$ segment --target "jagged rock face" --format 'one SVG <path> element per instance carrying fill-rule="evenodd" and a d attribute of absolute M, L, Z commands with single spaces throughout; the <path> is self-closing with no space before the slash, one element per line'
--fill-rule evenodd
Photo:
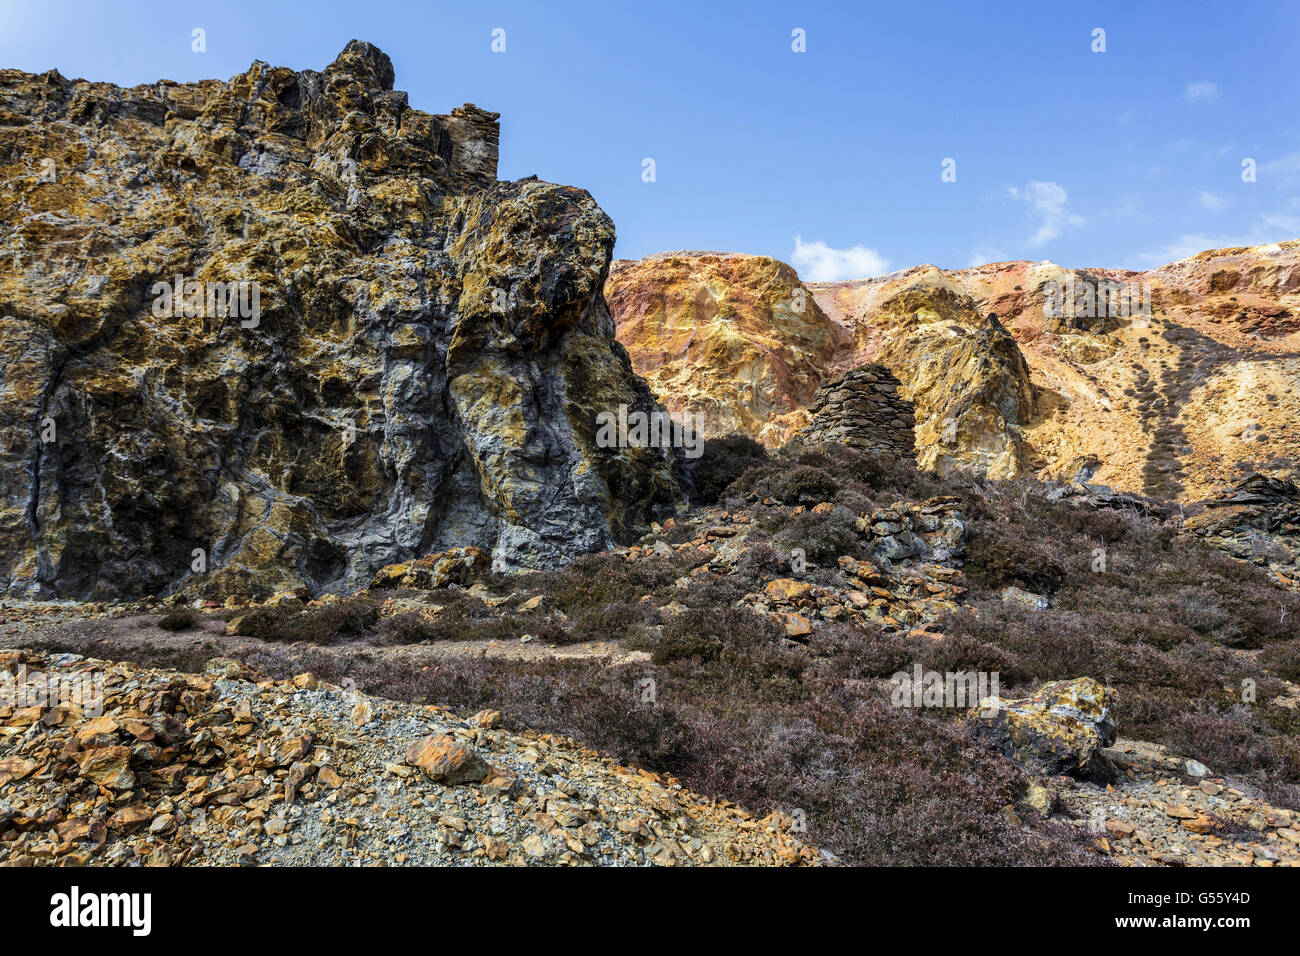
<path fill-rule="evenodd" d="M 954 293 L 974 301 L 976 312 L 995 312 L 1015 340 L 1029 368 L 1036 395 L 1036 412 L 1020 429 L 1027 465 L 1042 477 L 1094 480 L 1114 487 L 1168 498 L 1189 499 L 1205 496 L 1252 467 L 1282 466 L 1300 457 L 1300 261 L 1300 240 L 1266 246 L 1213 250 L 1145 272 L 1100 269 L 1066 270 L 1050 262 L 1006 262 L 941 273 Z M 891 336 L 891 323 L 875 324 L 884 304 L 902 289 L 939 270 L 927 265 L 880 278 L 808 285 L 831 320 L 857 332 L 858 361 L 873 359 Z M 1132 309 L 1128 316 L 1051 316 L 1045 305 L 1051 284 L 1072 290 L 1079 303 L 1104 283 L 1126 287 Z M 1149 315 L 1139 315 L 1139 300 L 1149 304 Z"/>
<path fill-rule="evenodd" d="M 1027 365 L 1014 338 L 992 314 L 981 318 L 974 301 L 955 293 L 941 278 L 933 285 L 926 275 L 885 302 L 872 323 L 887 328 L 875 357 L 904 383 L 903 395 L 916 406 L 918 463 L 941 474 L 969 468 L 996 478 L 1012 477 L 1030 470 L 1029 453 L 1022 434 L 1035 412 L 1035 391 Z"/>
<path fill-rule="evenodd" d="M 884 365 L 872 364 L 827 379 L 819 386 L 810 409 L 812 421 L 800 434 L 805 444 L 844 444 L 858 450 L 883 454 L 896 458 L 915 459 L 914 434 L 914 406 L 899 395 L 899 382 Z"/>
<path fill-rule="evenodd" d="M 409 109 L 385 54 L 356 40 L 323 73 L 255 65 L 228 82 L 160 83 L 133 88 L 0 71 L 0 411 L 0 585 L 11 593 L 103 598 L 183 590 L 216 597 L 301 587 L 335 590 L 364 585 L 381 566 L 458 545 L 490 548 L 498 568 L 546 566 L 632 536 L 638 525 L 671 507 L 676 493 L 672 457 L 654 449 L 597 448 L 595 416 L 624 404 L 647 413 L 658 409 L 619 345 L 601 292 L 614 242 L 613 225 L 585 191 L 534 181 L 496 183 L 497 116 L 469 106 L 440 117 Z M 216 283 L 245 282 L 242 308 L 225 315 Z M 195 549 L 202 549 L 207 571 L 195 571 Z"/>
<path fill-rule="evenodd" d="M 605 290 L 621 341 L 628 349 L 637 372 L 646 377 L 659 400 L 676 416 L 697 415 L 704 437 L 717 437 L 737 432 L 747 434 L 770 446 L 781 444 L 808 421 L 806 410 L 833 354 L 845 345 L 845 334 L 828 320 L 789 265 L 767 257 L 732 254 L 680 252 L 614 263 Z"/>
<path fill-rule="evenodd" d="M 1267 246 L 1213 250 L 1146 272 L 1106 269 L 1072 270 L 1047 262 L 1005 262 L 950 272 L 923 265 L 879 278 L 805 285 L 832 326 L 836 348 L 818 360 L 828 376 L 876 360 L 889 366 L 917 406 L 918 458 L 937 468 L 972 468 L 1002 475 L 1032 472 L 1042 477 L 1100 482 L 1116 488 L 1169 498 L 1195 499 L 1255 468 L 1291 469 L 1300 458 L 1300 240 Z M 625 285 L 613 307 L 620 334 L 639 369 L 653 377 L 663 359 L 642 340 L 625 333 L 620 303 L 637 298 Z M 739 389 L 732 370 L 699 360 L 689 386 L 701 393 L 724 395 Z M 1101 309 L 1102 285 L 1128 290 L 1128 315 Z M 1053 291 L 1058 309 L 1066 294 L 1073 298 L 1070 313 L 1052 314 Z M 989 313 L 997 314 L 1004 333 L 984 324 Z M 746 430 L 755 436 L 765 425 L 760 415 Z M 710 294 L 740 296 L 711 287 Z M 1087 314 L 1090 300 L 1101 314 Z"/>

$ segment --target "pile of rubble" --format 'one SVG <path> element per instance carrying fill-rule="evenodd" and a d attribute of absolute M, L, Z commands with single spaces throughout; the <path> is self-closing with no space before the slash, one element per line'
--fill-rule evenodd
<path fill-rule="evenodd" d="M 1052 818 L 1084 829 L 1100 852 L 1127 866 L 1300 866 L 1300 813 L 1268 803 L 1244 785 L 1218 777 L 1197 760 L 1174 756 L 1162 745 L 1118 738 L 1114 711 L 1116 691 L 1088 677 L 1045 684 L 1029 697 L 1014 701 L 988 696 L 967 714 L 975 736 L 1010 758 L 1032 778 L 1020 805 L 1003 809 L 1018 822 L 1028 815 Z"/>
<path fill-rule="evenodd" d="M 1300 485 L 1289 479 L 1255 473 L 1224 489 L 1219 496 L 1206 502 L 1206 513 L 1185 520 L 1183 530 L 1198 536 L 1211 545 L 1235 557 L 1269 569 L 1281 585 L 1300 591 Z"/>
<path fill-rule="evenodd" d="M 927 626 L 945 613 L 956 610 L 959 599 L 966 591 L 960 569 L 966 530 L 958 498 L 945 496 L 918 502 L 903 502 L 859 516 L 856 523 L 869 559 L 839 556 L 836 568 L 812 568 L 792 558 L 789 573 L 769 580 L 761 591 L 745 594 L 740 603 L 762 614 L 776 614 L 791 639 L 802 639 L 823 623 L 861 620 L 891 631 L 910 631 L 934 637 Z M 711 524 L 693 539 L 671 546 L 660 540 L 651 545 L 634 546 L 623 552 L 629 561 L 670 554 L 690 556 L 694 566 L 681 583 L 707 575 L 735 575 L 739 559 L 754 544 L 749 540 L 755 514 L 723 511 L 710 514 Z M 768 499 L 754 503 L 762 509 L 781 509 L 794 517 L 808 510 L 816 514 L 828 514 L 835 506 L 825 501 L 808 508 L 803 505 L 787 506 Z"/>
<path fill-rule="evenodd" d="M 1049 501 L 1069 500 L 1074 503 L 1095 508 L 1103 508 L 1140 513 L 1160 518 L 1169 516 L 1173 512 L 1168 503 L 1139 494 L 1119 491 L 1109 486 L 1089 481 L 1076 481 L 1057 485 L 1048 491 L 1046 496 Z"/>
<path fill-rule="evenodd" d="M 1036 812 L 1084 829 L 1100 851 L 1126 866 L 1300 866 L 1300 812 L 1271 805 L 1243 784 L 1220 777 L 1198 761 L 1176 756 L 1159 744 L 1119 738 L 1104 754 L 1119 772 L 1116 783 L 1082 782 L 1063 776 L 1032 783 L 1025 803 L 1018 812 Z"/>
<path fill-rule="evenodd" d="M 828 379 L 817 388 L 811 407 L 811 420 L 800 434 L 805 444 L 843 444 L 861 451 L 884 453 L 894 457 L 915 460 L 914 405 L 899 395 L 900 383 L 884 365 L 870 364 Z"/>
<path fill-rule="evenodd" d="M 464 719 L 438 707 L 400 703 L 367 696 L 302 674 L 288 681 L 263 680 L 233 660 L 213 659 L 202 676 L 94 660 L 76 655 L 2 651 L 0 669 L 0 863 L 12 865 L 400 865 L 404 864 L 685 865 L 725 864 L 816 865 L 823 857 L 792 834 L 796 822 L 780 813 L 761 820 L 725 801 L 698 796 L 668 777 L 620 766 L 564 737 L 502 730 L 500 713 L 489 710 Z"/>

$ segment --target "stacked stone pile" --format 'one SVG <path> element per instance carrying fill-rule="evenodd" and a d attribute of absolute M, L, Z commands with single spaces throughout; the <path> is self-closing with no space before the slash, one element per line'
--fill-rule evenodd
<path fill-rule="evenodd" d="M 913 404 L 900 396 L 898 380 L 883 365 L 871 364 L 847 372 L 823 382 L 816 392 L 811 409 L 812 419 L 801 434 L 805 444 L 845 444 L 858 450 L 884 453 L 901 458 L 915 459 Z"/>

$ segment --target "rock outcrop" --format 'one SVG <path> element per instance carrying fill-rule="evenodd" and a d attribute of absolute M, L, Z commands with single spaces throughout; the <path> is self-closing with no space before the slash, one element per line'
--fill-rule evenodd
<path fill-rule="evenodd" d="M 818 388 L 811 406 L 811 420 L 800 434 L 805 444 L 844 444 L 856 449 L 915 461 L 913 404 L 900 397 L 898 380 L 883 365 L 873 364 L 828 379 Z"/>
<path fill-rule="evenodd" d="M 904 383 L 903 393 L 916 407 L 918 462 L 942 475 L 958 470 L 973 470 L 995 478 L 1013 477 L 1032 470 L 1031 453 L 1023 435 L 1036 410 L 1036 393 L 1027 364 L 1015 340 L 994 314 L 981 317 L 974 301 L 951 290 L 941 276 L 927 276 L 886 301 L 874 321 L 889 328 L 875 357 Z"/>
<path fill-rule="evenodd" d="M 705 252 L 673 252 L 613 264 L 605 292 L 616 320 L 618 339 L 628 348 L 638 373 L 645 376 L 658 398 L 675 416 L 696 415 L 705 438 L 743 432 L 770 446 L 780 445 L 808 421 L 806 409 L 826 372 L 828 360 L 847 343 L 846 335 L 827 318 L 789 265 L 767 257 Z"/>
<path fill-rule="evenodd" d="M 624 406 L 647 414 L 660 410 L 618 343 L 602 292 L 614 242 L 613 224 L 585 191 L 532 180 L 496 182 L 497 116 L 469 105 L 440 117 L 409 108 L 387 55 L 354 40 L 327 69 L 300 72 L 259 63 L 227 82 L 159 83 L 128 88 L 0 70 L 0 592 L 98 599 L 177 590 L 212 598 L 307 587 L 314 592 L 363 586 L 381 566 L 461 545 L 489 549 L 497 568 L 542 567 L 632 538 L 647 520 L 670 511 L 677 495 L 673 455 L 660 449 L 597 447 L 596 415 Z"/>
<path fill-rule="evenodd" d="M 1300 591 L 1300 483 L 1286 478 L 1255 473 L 1224 489 L 1220 495 L 1205 502 L 1205 513 L 1186 519 L 1182 530 L 1200 537 L 1213 546 L 1235 557 L 1270 569 L 1279 583 Z"/>

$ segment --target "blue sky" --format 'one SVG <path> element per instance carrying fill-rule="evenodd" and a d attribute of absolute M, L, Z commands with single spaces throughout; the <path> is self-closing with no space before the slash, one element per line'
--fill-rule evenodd
<path fill-rule="evenodd" d="M 1144 268 L 1209 247 L 1300 238 L 1300 2 L 939 3 L 696 2 L 333 2 L 119 3 L 0 0 L 0 66 L 134 85 L 159 79 L 229 78 L 258 59 L 299 69 L 324 67 L 353 36 L 386 50 L 414 107 L 436 113 L 468 101 L 502 113 L 501 177 L 534 175 L 587 188 L 617 224 L 617 256 L 633 258 L 668 249 L 718 249 L 771 255 L 795 263 L 805 279 L 850 277 L 932 262 L 946 269 L 1005 259 L 1051 259 L 1063 265 Z M 191 52 L 191 30 L 206 30 L 207 52 Z M 505 53 L 492 52 L 492 30 L 505 30 Z M 955 160 L 955 182 L 942 182 L 943 160 Z M 804 30 L 807 52 L 792 51 L 794 29 Z M 1255 160 L 1256 182 L 1242 182 L 1245 159 Z M 1092 51 L 1096 28 L 1105 30 L 1105 53 Z M 655 161 L 655 182 L 642 181 L 646 158 Z"/>

